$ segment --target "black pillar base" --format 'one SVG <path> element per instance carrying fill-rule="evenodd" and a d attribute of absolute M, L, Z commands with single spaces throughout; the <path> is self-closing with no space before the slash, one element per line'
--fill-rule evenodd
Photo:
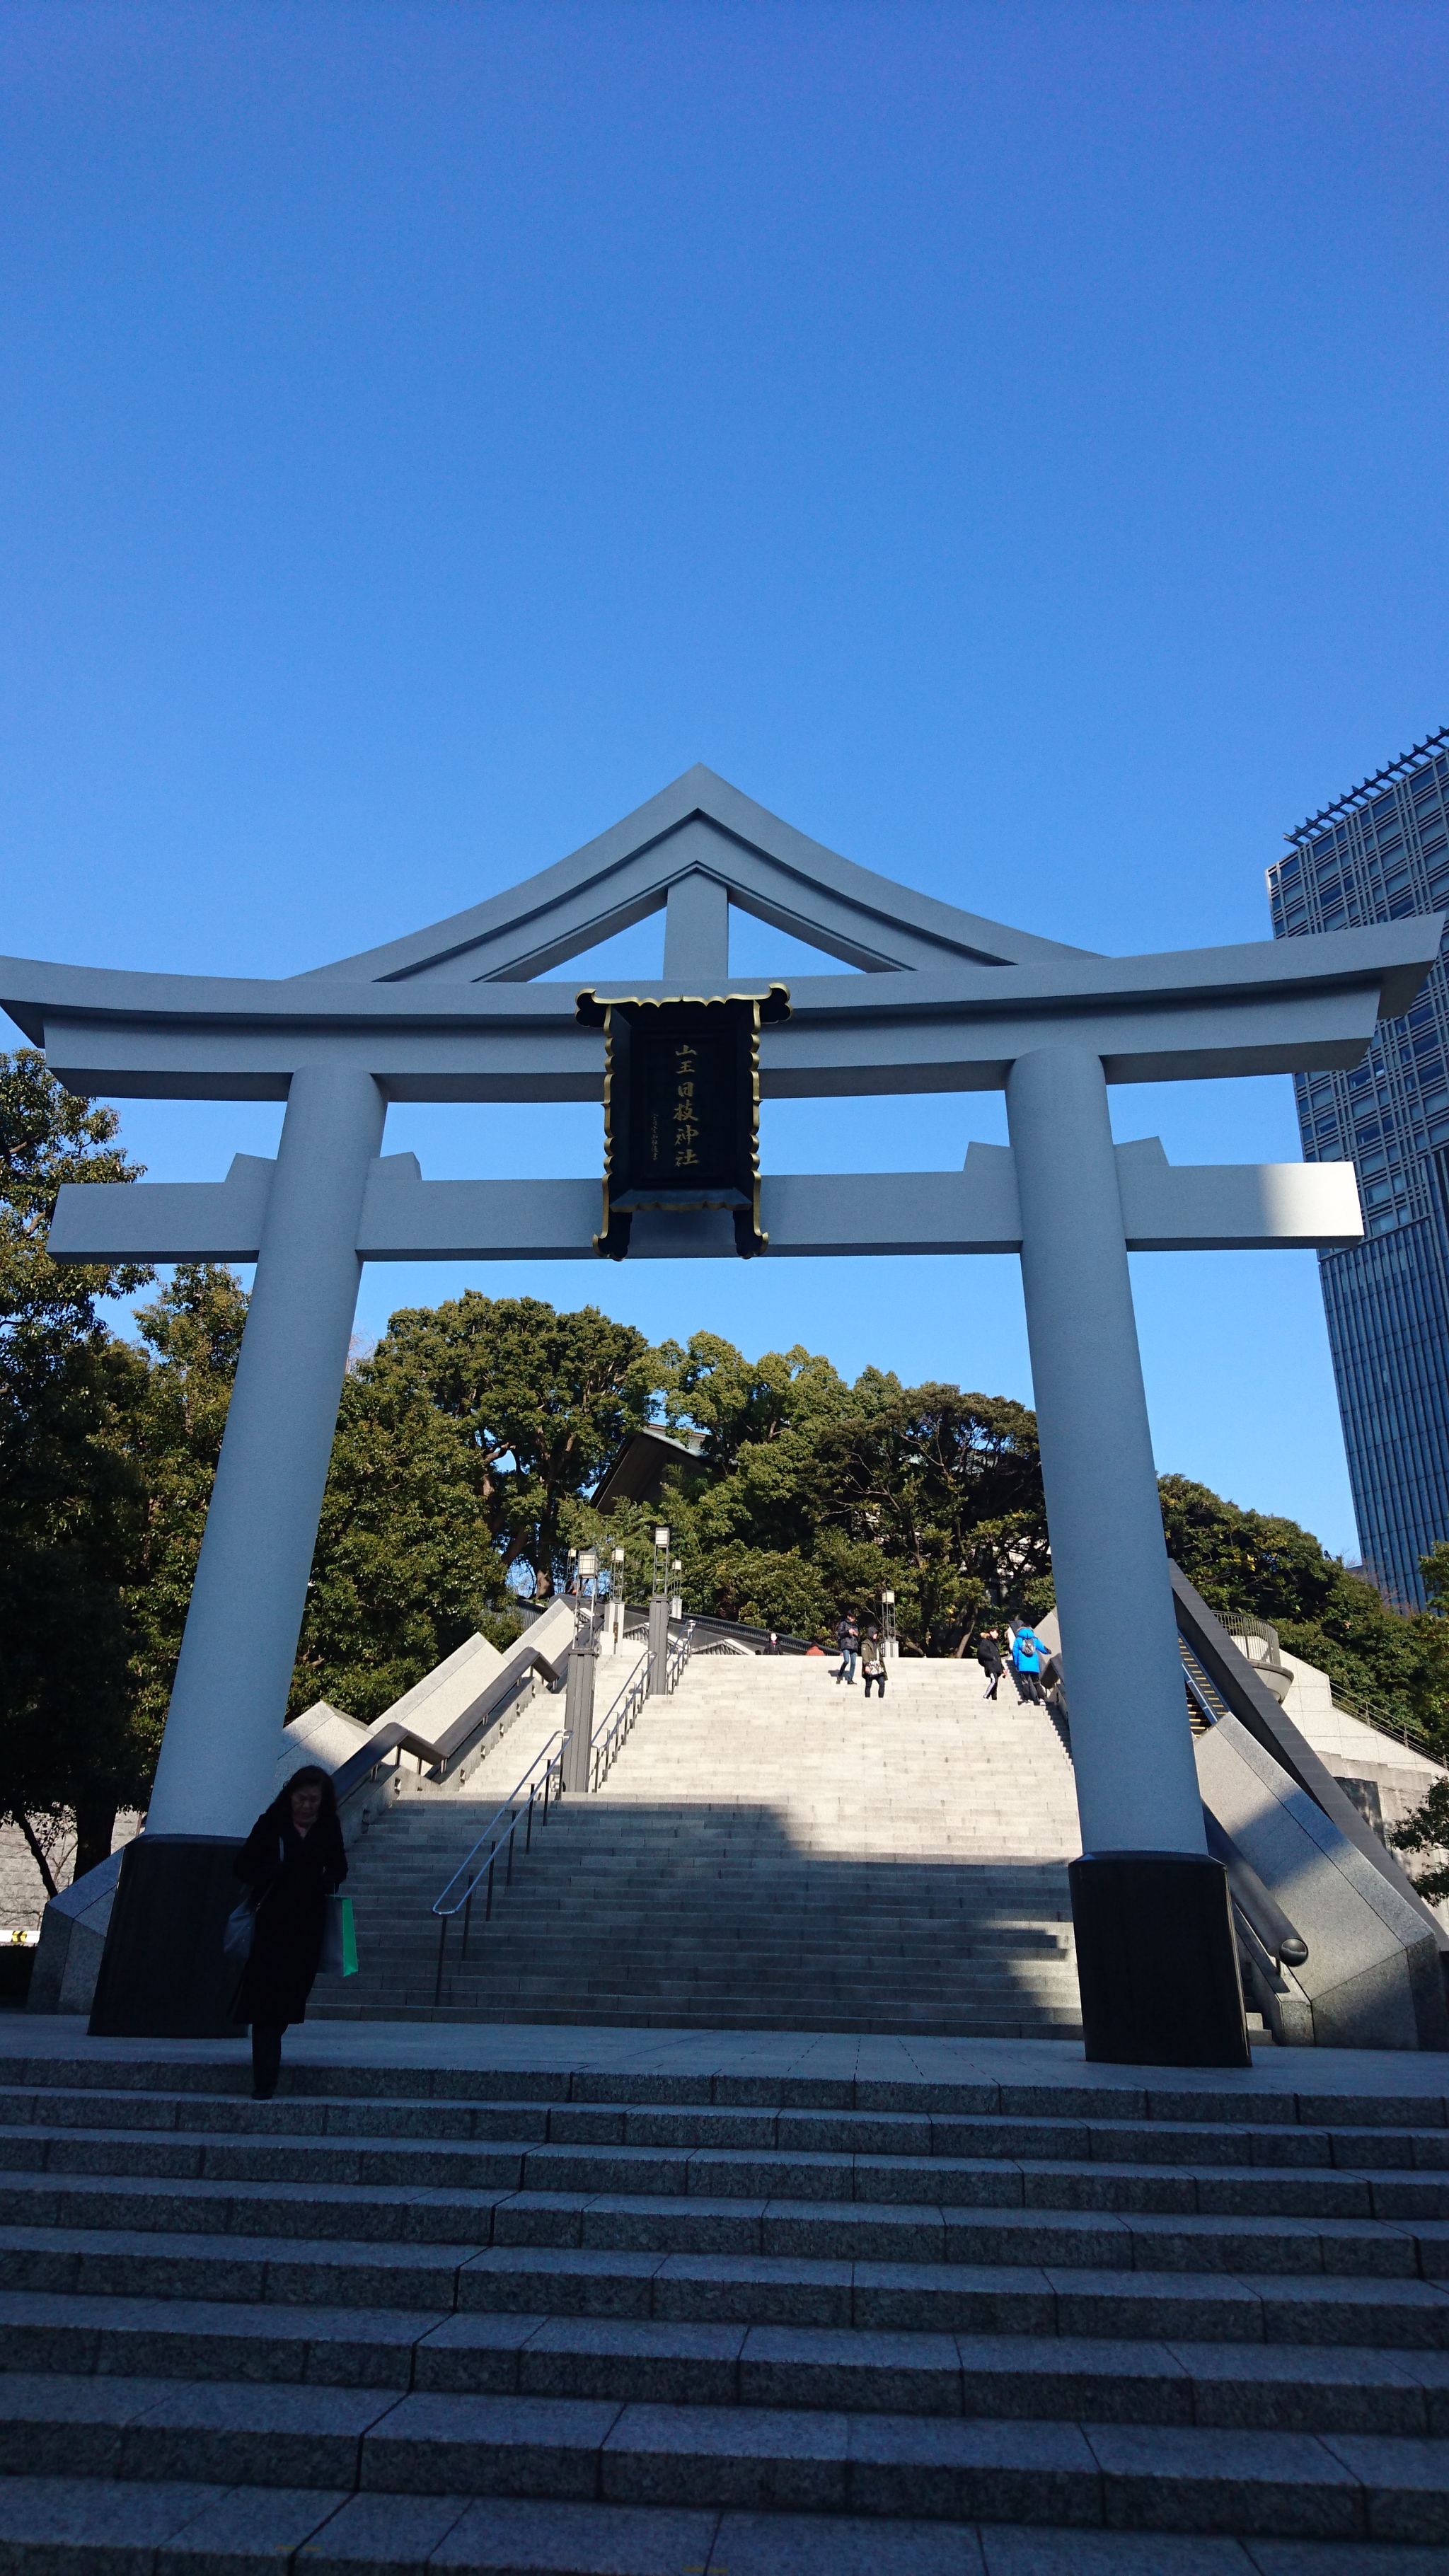
<path fill-rule="evenodd" d="M 1245 2067 L 1251 2064 L 1226 1870 L 1206 1856 L 1165 1852 L 1101 1852 L 1082 1856 L 1069 1869 L 1086 2058 L 1095 2062 L 1152 2066 Z"/>
<path fill-rule="evenodd" d="M 241 2036 L 226 2011 L 240 1971 L 223 1958 L 221 1944 L 226 1919 L 244 1892 L 232 1869 L 240 1839 L 142 1834 L 126 1846 L 88 2028 L 91 2036 L 155 2038 Z"/>

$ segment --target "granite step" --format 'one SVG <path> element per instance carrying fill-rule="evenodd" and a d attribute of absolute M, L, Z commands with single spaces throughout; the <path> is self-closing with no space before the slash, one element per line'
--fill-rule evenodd
<path fill-rule="evenodd" d="M 0 2324 L 10 2373 L 78 2378 L 171 2379 L 580 2398 L 1009 2419 L 1232 2426 L 1449 2438 L 1449 2351 L 1318 2345 L 977 2334 L 471 2309 L 459 2313 L 0 2292 Z"/>
<path fill-rule="evenodd" d="M 1082 2027 L 1079 2015 L 1011 2012 L 967 2018 L 889 2010 L 863 2016 L 834 2014 L 817 2008 L 762 2011 L 682 2007 L 673 2003 L 651 2008 L 551 1996 L 546 2006 L 533 2001 L 514 2003 L 489 1995 L 455 2005 L 400 2001 L 390 1997 L 308 2004 L 313 2020 L 378 2021 L 663 2031 L 784 2032 L 806 2027 L 823 2036 L 907 2035 L 920 2038 L 1033 2039 L 1049 2042 L 1079 2040 Z M 1250 2039 L 1265 2040 L 1268 2035 L 1260 2017 L 1250 2013 L 1246 2019 Z"/>
<path fill-rule="evenodd" d="M 1120 2210 L 1059 2205 L 1062 2194 L 1036 2207 L 1005 2199 L 1012 2180 L 1004 2176 L 998 2202 L 809 2196 L 765 2189 L 757 2158 L 752 2174 L 732 2169 L 733 2190 L 644 2191 L 637 2166 L 626 2190 L 550 2187 L 409 2185 L 404 2199 L 396 2183 L 176 2178 L 163 2175 L 11 2172 L 6 2216 L 13 2227 L 118 2227 L 140 2233 L 351 2236 L 379 2242 L 637 2246 L 647 2238 L 669 2252 L 806 2253 L 832 2259 L 1098 2264 L 1143 2270 L 1217 2271 L 1246 2268 L 1432 2280 L 1449 2274 L 1449 2221 L 1428 2217 L 1376 2218 L 1310 2214 Z M 378 2158 L 395 2166 L 404 2150 L 392 2141 Z"/>
<path fill-rule="evenodd" d="M 31 2128 L 147 2134 L 177 2130 L 215 2137 L 254 2136 L 513 2140 L 583 2146 L 738 2147 L 858 2154 L 1025 2159 L 1063 2163 L 1183 2163 L 1213 2171 L 1266 2167 L 1449 2174 L 1449 2131 L 1442 2127 L 1306 2125 L 1285 2117 L 1267 2118 L 1275 2097 L 1259 2100 L 1253 2121 L 1230 2123 L 1207 2117 L 1109 2118 L 1097 2098 L 1081 2116 L 1031 2116 L 981 2109 L 803 2108 L 676 2101 L 509 2098 L 505 2075 L 498 2096 L 306 2093 L 287 2089 L 288 2077 L 311 2083 L 314 2071 L 287 2069 L 275 2100 L 256 2104 L 240 2088 L 245 2069 L 238 2062 L 234 2091 L 0 2086 L 0 2129 Z M 1326 2102 L 1313 2107 L 1341 2119 L 1363 2105 Z M 215 2084 L 227 2069 L 195 2069 Z"/>
<path fill-rule="evenodd" d="M 1037 2265 L 665 2252 L 655 2245 L 624 2249 L 267 2236 L 8 2226 L 0 2229 L 0 2295 L 329 2308 L 655 2317 L 672 2322 L 816 2325 L 877 2331 L 1206 2341 L 1237 2344 L 1336 2344 L 1422 2351 L 1449 2350 L 1449 2286 L 1434 2281 L 1280 2272 L 1196 2273 Z"/>
<path fill-rule="evenodd" d="M 1069 2526 L 1239 2532 L 1352 2540 L 1431 2541 L 1442 2534 L 1449 2445 L 1435 2437 L 976 2417 L 446 2392 L 10 2372 L 0 2378 L 0 2472 L 29 2477 L 275 2487 L 412 2495 L 498 2495 L 656 2507 L 770 2509 L 951 2520 L 1035 2518 Z"/>
<path fill-rule="evenodd" d="M 399 1994 L 346 1992 L 308 2009 L 311 2019 L 428 2019 L 520 2025 L 697 2030 L 793 2030 L 804 2017 L 819 2035 L 901 2034 L 922 2037 L 1081 2037 L 1078 2008 L 1000 1996 L 973 2013 L 883 2007 L 871 2012 L 832 2010 L 830 1998 L 804 1998 L 809 2012 L 782 2000 L 774 2010 L 754 2001 L 698 2000 L 668 1993 L 642 2010 L 624 1995 L 515 1995 L 491 1986 L 462 1990 L 451 2002 L 446 1978 L 443 2002 L 435 2004 L 430 1984 Z M 1261 2021 L 1249 2017 L 1249 2029 L 1264 2037 Z"/>
<path fill-rule="evenodd" d="M 1044 2535 L 1031 2576 L 1076 2569 L 1090 2540 L 1100 2575 L 1196 2576 L 1222 2558 L 1263 2576 L 1268 2545 L 1355 2552 L 1371 2576 L 1408 2550 L 1440 2555 L 1449 2531 L 1449 2140 L 1445 2101 L 1255 2093 L 1242 2120 L 1211 2082 L 870 2083 L 820 2079 L 298 2067 L 272 2104 L 250 2104 L 244 2050 L 183 2064 L 89 2057 L 1 2065 L 0 2150 L 9 2191 L 0 2252 L 0 2567 L 47 2576 L 235 2576 L 254 2567 L 387 2567 L 462 2564 L 561 2571 L 724 2567 L 722 2535 L 770 2576 L 992 2568 L 1014 2527 Z"/>
<path fill-rule="evenodd" d="M 14 2175 L 178 2181 L 347 2184 L 386 2188 L 663 2196 L 940 2204 L 944 2208 L 1081 2210 L 1210 2216 L 1402 2220 L 1449 2220 L 1449 2172 L 1357 2171 L 1318 2166 L 1213 2166 L 1207 2162 L 1045 2158 L 889 2152 L 729 2143 L 614 2143 L 544 2138 L 547 2114 L 535 2108 L 528 2136 L 514 2137 L 496 2120 L 469 2138 L 370 2135 L 365 2124 L 348 2135 L 291 2134 L 281 2122 L 254 2136 L 230 2122 L 220 2137 L 192 2127 L 145 2132 L 66 2126 L 0 2126 L 0 2169 Z"/>
<path fill-rule="evenodd" d="M 1125 2528 L 893 2519 L 888 2530 L 877 2517 L 481 2498 L 208 2487 L 198 2484 L 13 2478 L 0 2497 L 0 2550 L 15 2576 L 135 2576 L 157 2576 L 173 2567 L 187 2576 L 268 2576 L 287 2563 L 308 2576 L 411 2576 L 425 2565 L 439 2576 L 535 2576 L 535 2570 L 567 2576 L 678 2576 L 876 2576 L 981 2576 L 985 2543 L 991 2576 L 1346 2576 L 1440 2576 L 1439 2561 L 1416 2546 L 1218 2537 L 1182 2541 Z"/>
<path fill-rule="evenodd" d="M 104 2057 L 92 2042 L 73 2058 L 18 2048 L 0 2057 L 0 2085 L 51 2103 L 90 2093 L 161 2102 L 195 2097 L 241 2104 L 248 2117 L 302 2103 L 406 2104 L 472 2102 L 491 2110 L 513 2103 L 688 2114 L 743 2108 L 777 2118 L 801 2112 L 1045 2124 L 1058 2136 L 1093 2123 L 1134 2124 L 1145 2131 L 1189 2125 L 1278 2132 L 1339 2130 L 1356 2133 L 1368 2144 L 1381 2132 L 1441 2137 L 1449 2157 L 1449 2091 L 1330 2090 L 1310 2052 L 1301 2052 L 1293 2068 L 1302 2088 L 1243 2091 L 1234 2083 L 1184 2070 L 1076 2069 L 1066 2074 L 936 2079 L 920 2073 L 881 2078 L 762 2072 L 697 2073 L 469 2064 L 323 2063 L 284 2059 L 277 2101 L 271 2106 L 250 2105 L 250 2062 L 244 2037 L 202 2046 L 190 2057 Z"/>

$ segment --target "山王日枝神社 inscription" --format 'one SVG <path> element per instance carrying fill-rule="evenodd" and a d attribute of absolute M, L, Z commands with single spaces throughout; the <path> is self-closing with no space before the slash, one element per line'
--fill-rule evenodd
<path fill-rule="evenodd" d="M 602 1225 L 595 1246 L 614 1260 L 629 1251 L 633 1217 L 638 1211 L 725 1211 L 732 1218 L 736 1251 L 749 1258 L 766 1247 L 760 1228 L 758 1142 L 760 1028 L 789 1018 L 787 988 L 773 984 L 766 996 L 608 1000 L 588 991 L 578 998 L 579 1024 L 605 1031 L 605 1164 Z"/>
<path fill-rule="evenodd" d="M 48 1242 L 54 1258 L 255 1259 L 256 1277 L 145 1833 L 129 1845 L 106 1951 L 107 2032 L 207 2034 L 224 2023 L 211 1972 L 213 1918 L 231 1905 L 230 1853 L 271 1790 L 364 1260 L 595 1259 L 621 1247 L 632 1259 L 986 1253 L 1020 1257 L 1084 1854 L 1107 1892 L 1078 1922 L 1078 1966 L 1121 1987 L 1129 1918 L 1151 1920 L 1153 1953 L 1172 1956 L 1170 2026 L 1141 2008 L 1138 2057 L 1241 2064 L 1246 2048 L 1225 1883 L 1206 1851 L 1132 1305 L 1129 1250 L 1345 1245 L 1363 1234 L 1351 1164 L 1171 1168 L 1156 1139 L 1114 1144 L 1108 1086 L 1353 1066 L 1380 1019 L 1407 1011 L 1439 949 L 1438 916 L 1182 954 L 1108 958 L 1000 924 L 833 854 L 700 767 L 570 858 L 444 922 L 307 974 L 272 980 L 140 974 L 0 957 L 0 1003 L 75 1093 L 286 1102 L 276 1159 L 238 1156 L 225 1182 L 62 1187 Z M 1003 1091 L 1010 1145 L 971 1144 L 961 1168 L 932 1172 L 758 1174 L 757 1100 Z M 425 1180 L 413 1155 L 381 1151 L 388 1104 L 405 1101 L 602 1102 L 609 1057 L 609 1200 L 600 1234 L 598 1178 Z M 577 980 L 549 980 L 567 962 L 658 910 L 666 916 L 662 977 L 580 1019 Z M 792 975 L 788 998 L 729 976 L 731 905 L 837 959 L 843 971 Z M 1192 1932 L 1166 1882 L 1207 1893 Z M 1118 1901 L 1123 1873 L 1150 1891 L 1134 1915 Z"/>

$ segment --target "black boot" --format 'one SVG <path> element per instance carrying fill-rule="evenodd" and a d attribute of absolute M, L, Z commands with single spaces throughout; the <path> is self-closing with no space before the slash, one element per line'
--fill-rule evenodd
<path fill-rule="evenodd" d="M 274 2095 L 279 2077 L 282 2033 L 282 2028 L 252 2023 L 253 2088 L 251 2097 L 256 2100 L 270 2100 Z"/>

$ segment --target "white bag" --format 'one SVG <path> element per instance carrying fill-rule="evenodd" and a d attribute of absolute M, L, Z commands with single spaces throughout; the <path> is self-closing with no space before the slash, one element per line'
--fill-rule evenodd
<path fill-rule="evenodd" d="M 239 1969 L 245 1966 L 249 1960 L 254 1942 L 256 1915 L 256 1900 L 250 1892 L 236 1906 L 227 1918 L 222 1938 L 223 1959 Z"/>
<path fill-rule="evenodd" d="M 222 1951 L 225 1961 L 239 1969 L 244 1968 L 250 1958 L 254 1942 L 256 1917 L 270 1887 L 265 1887 L 258 1891 L 250 1888 L 228 1916 L 222 1935 Z M 284 1842 L 280 1835 L 278 1841 L 279 1868 L 284 1858 Z"/>

